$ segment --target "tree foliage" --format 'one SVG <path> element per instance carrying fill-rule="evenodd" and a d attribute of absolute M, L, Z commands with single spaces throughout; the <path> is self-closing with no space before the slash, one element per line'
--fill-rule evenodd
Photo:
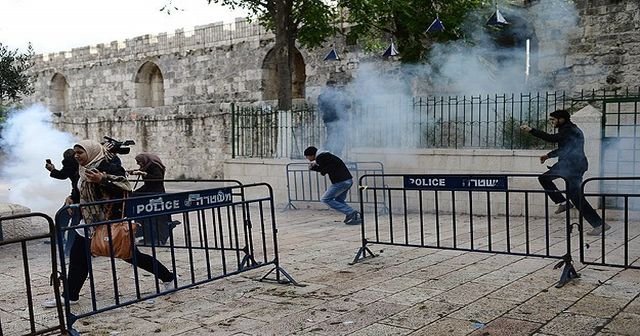
<path fill-rule="evenodd" d="M 462 26 L 468 13 L 489 4 L 487 0 L 339 0 L 339 5 L 348 9 L 348 17 L 351 27 L 348 38 L 367 41 L 392 38 L 396 41 L 402 62 L 409 63 L 419 62 L 432 43 L 462 38 L 463 36 Z M 446 31 L 434 33 L 426 33 L 427 29 L 437 16 L 442 21 Z"/>
<path fill-rule="evenodd" d="M 0 105 L 4 105 L 12 103 L 18 103 L 22 96 L 31 94 L 33 91 L 31 78 L 27 72 L 33 64 L 32 59 L 34 53 L 30 43 L 25 53 L 20 53 L 17 49 L 13 50 L 9 49 L 0 42 Z"/>
<path fill-rule="evenodd" d="M 335 33 L 333 22 L 335 10 L 330 4 L 322 0 L 207 0 L 209 4 L 216 3 L 233 9 L 242 8 L 250 12 L 252 17 L 257 19 L 259 23 L 275 34 L 275 56 L 277 65 L 279 85 L 278 96 L 278 105 L 281 110 L 287 110 L 291 108 L 292 94 L 292 70 L 294 50 L 296 41 L 303 47 L 310 48 L 319 46 L 330 36 Z"/>

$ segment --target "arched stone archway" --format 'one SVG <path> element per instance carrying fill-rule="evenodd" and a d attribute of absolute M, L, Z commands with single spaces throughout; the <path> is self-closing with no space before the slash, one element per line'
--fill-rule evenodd
<path fill-rule="evenodd" d="M 263 61 L 262 68 L 262 100 L 278 100 L 278 67 L 275 60 L 275 52 L 273 47 L 266 55 Z M 306 75 L 304 58 L 298 49 L 294 49 L 293 55 L 292 88 L 292 98 L 295 99 L 300 98 L 305 99 L 305 93 Z"/>
<path fill-rule="evenodd" d="M 134 80 L 136 91 L 136 107 L 155 107 L 164 105 L 164 82 L 162 73 L 159 67 L 154 62 L 145 62 L 139 69 Z"/>
<path fill-rule="evenodd" d="M 59 73 L 55 73 L 51 80 L 50 85 L 50 108 L 52 112 L 62 114 L 68 110 L 69 92 L 69 86 L 65 76 Z"/>

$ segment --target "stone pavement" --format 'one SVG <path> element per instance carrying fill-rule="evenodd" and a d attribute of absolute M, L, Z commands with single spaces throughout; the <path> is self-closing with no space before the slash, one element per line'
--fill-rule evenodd
<path fill-rule="evenodd" d="M 472 252 L 372 245 L 370 249 L 380 256 L 349 266 L 360 244 L 360 228 L 343 225 L 341 216 L 328 210 L 292 210 L 277 213 L 281 264 L 298 281 L 308 286 L 300 287 L 255 281 L 270 269 L 263 268 L 180 291 L 151 300 L 78 320 L 74 326 L 84 335 L 474 335 L 640 335 L 640 271 L 575 264 L 582 277 L 559 289 L 553 287 L 561 273 L 552 267 L 558 260 Z M 0 278 L 3 293 L 0 312 L 4 322 L 11 302 L 20 298 L 18 276 L 11 271 L 17 268 L 5 268 Z M 39 298 L 50 291 L 46 276 L 36 278 Z M 51 318 L 52 311 L 38 311 L 40 319 Z M 4 253 L 3 265 L 7 265 L 9 253 Z"/>

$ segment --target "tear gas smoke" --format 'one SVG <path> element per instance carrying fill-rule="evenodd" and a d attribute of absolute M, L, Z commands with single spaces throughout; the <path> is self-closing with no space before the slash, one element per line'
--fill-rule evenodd
<path fill-rule="evenodd" d="M 0 142 L 0 147 L 3 152 L 4 157 L 0 166 L 0 179 L 4 189 L 0 193 L 3 201 L 19 204 L 28 207 L 34 212 L 44 212 L 52 217 L 63 203 L 66 196 L 70 194 L 71 186 L 69 180 L 56 180 L 48 176 L 49 172 L 44 167 L 46 159 L 51 159 L 57 169 L 61 169 L 62 152 L 73 145 L 74 139 L 70 134 L 59 131 L 53 128 L 51 122 L 52 113 L 45 107 L 41 105 L 34 105 L 26 108 L 11 111 L 2 131 Z"/>

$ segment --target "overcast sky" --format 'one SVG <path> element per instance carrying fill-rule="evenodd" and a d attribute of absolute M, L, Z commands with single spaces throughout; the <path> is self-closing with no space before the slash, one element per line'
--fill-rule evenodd
<path fill-rule="evenodd" d="M 178 28 L 186 28 L 191 31 L 194 26 L 221 21 L 231 23 L 238 17 L 244 17 L 246 12 L 239 10 L 233 11 L 215 4 L 207 5 L 207 0 L 173 0 L 174 5 L 180 7 L 183 11 L 172 11 L 170 15 L 159 11 L 169 0 L 0 0 L 0 43 L 7 45 L 12 49 L 18 48 L 23 51 L 30 41 L 36 53 L 46 53 L 70 50 L 74 48 L 120 40 L 146 34 L 156 34 L 162 32 L 171 32 Z"/>

